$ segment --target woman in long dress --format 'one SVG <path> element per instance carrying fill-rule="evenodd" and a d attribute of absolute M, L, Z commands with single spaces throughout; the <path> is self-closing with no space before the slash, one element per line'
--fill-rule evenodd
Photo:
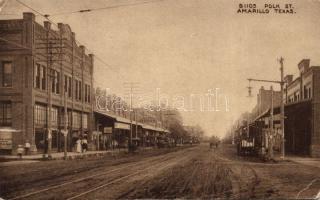
<path fill-rule="evenodd" d="M 76 142 L 76 151 L 77 153 L 81 153 L 82 152 L 81 145 L 81 141 L 79 138 Z"/>

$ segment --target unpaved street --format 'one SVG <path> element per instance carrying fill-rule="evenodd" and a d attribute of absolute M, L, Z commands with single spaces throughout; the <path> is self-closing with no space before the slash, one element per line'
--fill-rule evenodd
<path fill-rule="evenodd" d="M 233 147 L 224 146 L 211 150 L 207 144 L 186 148 L 164 149 L 144 152 L 134 155 L 121 155 L 117 157 L 107 157 L 68 161 L 53 161 L 27 164 L 0 168 L 1 172 L 1 197 L 12 199 L 86 199 L 151 198 L 216 198 L 214 197 L 237 199 L 250 198 L 254 199 L 259 198 L 294 198 L 313 197 L 319 192 L 320 184 L 320 177 L 319 168 L 290 162 L 270 163 L 262 163 L 255 159 L 245 160 L 236 156 Z"/>

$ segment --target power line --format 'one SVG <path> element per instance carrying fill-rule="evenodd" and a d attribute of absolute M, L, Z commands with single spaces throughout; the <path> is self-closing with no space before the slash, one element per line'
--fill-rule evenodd
<path fill-rule="evenodd" d="M 134 3 L 128 4 L 124 4 L 109 6 L 97 8 L 85 9 L 75 11 L 65 12 L 51 14 L 50 16 L 66 15 L 71 14 L 82 13 L 86 13 L 94 11 L 98 11 L 102 10 L 113 9 L 123 7 L 135 6 L 144 4 L 148 4 L 162 1 L 164 0 L 154 0 L 152 1 L 146 1 Z"/>
<path fill-rule="evenodd" d="M 18 0 L 16 0 L 16 1 L 25 7 L 26 7 L 32 10 L 42 16 L 46 18 L 47 18 L 47 17 L 38 11 L 24 3 Z"/>
<path fill-rule="evenodd" d="M 43 14 L 39 11 L 24 3 L 19 0 L 15 0 L 19 3 L 25 7 L 28 8 L 33 11 L 37 13 L 44 18 L 50 22 L 57 27 L 59 26 L 55 23 L 55 22 L 50 19 L 49 20 L 49 15 L 45 14 Z M 94 57 L 107 67 L 112 70 L 116 72 L 112 66 L 111 68 L 111 65 L 106 63 L 104 60 L 95 54 Z M 89 49 L 85 46 L 84 46 L 86 50 L 90 53 L 94 53 L 93 54 L 95 53 Z M 82 45 L 82 41 L 81 43 L 80 41 L 75 39 L 76 42 L 80 44 L 78 45 Z M 121 78 L 123 78 L 120 74 L 116 73 Z"/>

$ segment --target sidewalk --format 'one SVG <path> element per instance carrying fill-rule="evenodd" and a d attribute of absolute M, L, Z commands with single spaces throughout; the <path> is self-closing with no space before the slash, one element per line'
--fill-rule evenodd
<path fill-rule="evenodd" d="M 288 156 L 287 159 L 293 162 L 306 165 L 320 168 L 320 158 L 304 157 L 292 156 Z"/>
<path fill-rule="evenodd" d="M 288 161 L 300 164 L 316 167 L 320 168 L 320 158 L 305 157 L 301 156 L 290 155 L 286 155 L 284 160 L 287 161 Z M 277 156 L 275 160 L 276 160 L 280 162 L 283 160 L 278 156 Z"/>
<path fill-rule="evenodd" d="M 110 154 L 116 154 L 120 152 L 127 152 L 127 149 L 114 149 L 116 150 L 98 151 L 89 151 L 82 153 L 72 152 L 68 152 L 67 155 L 67 159 L 73 159 L 89 157 L 96 157 L 105 155 Z M 43 158 L 43 154 L 36 154 L 34 155 L 23 155 L 21 160 L 17 155 L 0 155 L 0 160 L 6 161 L 23 160 L 42 160 Z M 64 152 L 57 152 L 51 154 L 52 158 L 52 160 L 59 160 L 64 159 Z"/>

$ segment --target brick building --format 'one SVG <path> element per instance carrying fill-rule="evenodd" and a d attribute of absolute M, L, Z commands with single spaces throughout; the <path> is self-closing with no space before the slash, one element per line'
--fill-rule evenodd
<path fill-rule="evenodd" d="M 45 143 L 51 139 L 52 147 L 53 151 L 59 151 L 63 149 L 64 141 L 62 131 L 65 127 L 69 132 L 67 138 L 69 151 L 72 150 L 75 140 L 82 136 L 87 135 L 89 140 L 93 129 L 93 99 L 92 95 L 93 87 L 93 55 L 85 53 L 85 47 L 77 44 L 74 34 L 68 25 L 59 23 L 57 27 L 45 20 L 44 27 L 35 21 L 35 15 L 32 13 L 23 13 L 23 19 L 4 20 L 0 20 L 0 88 L 0 126 L 4 131 L 0 132 L 0 151 L 3 153 L 14 153 L 18 145 L 27 142 L 31 143 L 31 151 L 41 153 Z M 66 118 L 65 120 L 65 111 L 67 111 Z"/>
<path fill-rule="evenodd" d="M 293 80 L 293 75 L 287 75 L 285 79 L 287 83 L 286 85 L 284 98 L 285 102 L 285 128 L 286 150 L 293 153 L 310 155 L 316 157 L 320 157 L 320 67 L 316 66 L 310 66 L 310 59 L 304 59 L 298 64 L 299 76 Z"/>
<path fill-rule="evenodd" d="M 303 155 L 309 155 L 315 157 L 320 157 L 320 67 L 316 66 L 310 66 L 310 60 L 304 59 L 298 64 L 299 76 L 293 80 L 293 75 L 287 75 L 285 78 L 285 87 L 283 99 L 285 104 L 284 108 L 285 114 L 285 128 L 284 126 L 285 134 L 285 151 L 290 154 Z M 256 134 L 255 137 L 261 135 L 261 139 L 265 135 L 263 132 L 268 133 L 269 124 L 264 122 L 269 121 L 271 109 L 269 109 L 259 115 L 255 120 L 255 126 L 252 126 L 252 132 Z M 281 146 L 281 141 L 280 110 L 279 104 L 274 106 L 273 115 L 274 113 L 274 148 L 280 150 Z M 266 144 L 261 140 L 261 147 Z"/>
<path fill-rule="evenodd" d="M 310 59 L 304 59 L 298 64 L 299 76 L 293 80 L 293 75 L 287 75 L 285 78 L 284 96 L 282 97 L 284 101 L 285 121 L 284 133 L 285 141 L 285 149 L 286 153 L 300 155 L 309 155 L 313 157 L 320 157 L 320 67 L 316 66 L 310 66 Z M 263 147 L 268 148 L 269 137 L 270 133 L 270 118 L 271 114 L 270 103 L 270 90 L 265 90 L 261 88 L 257 97 L 258 97 L 257 105 L 252 111 L 250 119 L 251 119 L 249 134 L 247 134 L 246 127 L 242 127 L 248 140 L 252 142 L 254 138 L 254 144 L 257 149 Z M 280 115 L 280 104 L 281 92 L 274 92 L 273 127 L 273 149 L 280 151 L 282 146 L 281 143 L 282 138 L 281 134 Z"/>
<path fill-rule="evenodd" d="M 259 93 L 257 95 L 257 103 L 255 107 L 253 109 L 251 113 L 251 120 L 253 120 L 271 108 L 272 94 L 273 96 L 273 106 L 275 107 L 280 106 L 281 98 L 281 91 L 270 90 L 264 89 L 266 88 L 262 87 L 259 89 Z"/>

